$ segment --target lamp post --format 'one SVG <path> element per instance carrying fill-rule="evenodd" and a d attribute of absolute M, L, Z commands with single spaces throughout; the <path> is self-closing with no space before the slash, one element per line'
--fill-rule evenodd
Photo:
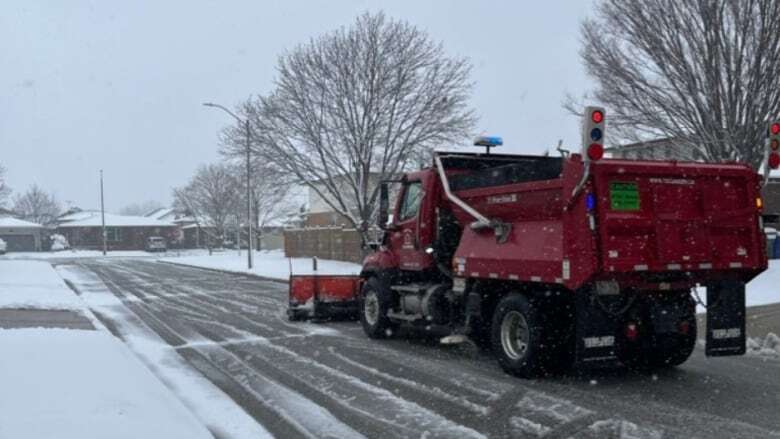
<path fill-rule="evenodd" d="M 207 102 L 202 105 L 209 107 L 217 108 L 222 110 L 244 125 L 245 131 L 246 175 L 247 220 L 248 226 L 248 246 L 247 259 L 248 269 L 252 269 L 253 265 L 252 251 L 253 247 L 252 212 L 251 174 L 250 153 L 250 145 L 251 135 L 249 119 L 242 119 L 227 108 L 218 104 Z M 240 242 L 237 244 L 240 246 Z"/>
<path fill-rule="evenodd" d="M 100 173 L 100 192 L 101 214 L 101 221 L 102 243 L 102 252 L 104 256 L 107 254 L 107 234 L 105 222 L 104 196 L 103 181 L 103 171 L 101 168 Z"/>

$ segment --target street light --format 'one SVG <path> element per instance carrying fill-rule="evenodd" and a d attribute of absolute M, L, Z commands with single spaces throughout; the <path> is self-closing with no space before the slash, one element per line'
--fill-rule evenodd
<path fill-rule="evenodd" d="M 247 259 L 248 269 L 252 269 L 253 265 L 252 258 L 252 251 L 253 247 L 252 236 L 252 195 L 250 187 L 251 176 L 250 153 L 250 138 L 251 134 L 250 130 L 249 119 L 242 119 L 227 108 L 218 104 L 207 102 L 202 105 L 209 107 L 217 108 L 222 110 L 237 120 L 240 124 L 244 124 L 246 137 L 245 141 L 246 163 L 246 190 L 247 206 L 248 240 L 248 246 Z M 240 242 L 238 244 L 240 248 Z"/>

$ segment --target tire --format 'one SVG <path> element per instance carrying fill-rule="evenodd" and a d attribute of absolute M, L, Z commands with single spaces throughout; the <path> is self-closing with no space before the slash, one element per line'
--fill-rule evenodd
<path fill-rule="evenodd" d="M 492 340 L 493 350 L 501 367 L 510 374 L 526 378 L 537 376 L 545 372 L 547 362 L 545 348 L 545 332 L 543 316 L 538 308 L 524 296 L 513 292 L 500 300 L 494 311 L 492 323 Z"/>
<path fill-rule="evenodd" d="M 398 330 L 398 324 L 391 321 L 386 313 L 393 308 L 393 295 L 392 291 L 376 278 L 370 278 L 364 285 L 361 292 L 359 304 L 359 309 L 360 321 L 364 331 L 369 338 L 378 339 L 391 337 Z"/>

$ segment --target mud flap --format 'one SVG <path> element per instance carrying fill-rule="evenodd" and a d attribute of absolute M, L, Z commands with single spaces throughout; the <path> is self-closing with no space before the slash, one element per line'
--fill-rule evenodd
<path fill-rule="evenodd" d="M 597 296 L 594 290 L 590 288 L 583 288 L 575 292 L 576 338 L 576 361 L 581 364 L 617 360 L 617 344 L 618 320 L 608 312 L 616 309 L 622 306 L 623 300 L 621 295 L 603 296 Z"/>
<path fill-rule="evenodd" d="M 745 324 L 746 320 L 745 297 L 745 283 L 738 281 L 721 281 L 707 286 L 707 320 L 706 347 L 705 352 L 707 356 L 726 356 L 743 355 L 746 351 L 746 343 Z"/>

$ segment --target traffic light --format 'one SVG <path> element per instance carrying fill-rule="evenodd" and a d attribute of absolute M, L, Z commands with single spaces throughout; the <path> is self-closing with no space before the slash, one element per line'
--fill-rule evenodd
<path fill-rule="evenodd" d="M 585 161 L 596 161 L 601 159 L 604 154 L 604 140 L 605 110 L 600 107 L 590 106 L 585 109 L 582 134 L 583 135 L 582 148 L 582 155 Z"/>
<path fill-rule="evenodd" d="M 771 169 L 777 169 L 780 165 L 780 122 L 772 122 L 769 126 L 769 135 L 768 148 L 769 146 L 768 164 Z"/>

